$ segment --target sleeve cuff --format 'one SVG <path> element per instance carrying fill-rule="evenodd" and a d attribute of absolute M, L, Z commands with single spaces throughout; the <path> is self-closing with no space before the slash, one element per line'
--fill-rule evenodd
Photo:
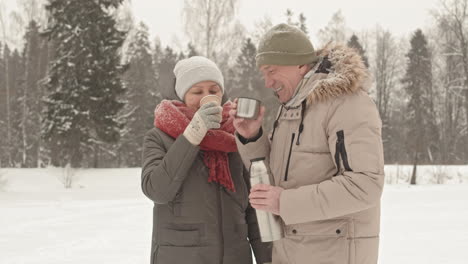
<path fill-rule="evenodd" d="M 261 127 L 258 134 L 255 136 L 251 138 L 244 138 L 244 137 L 237 133 L 236 133 L 240 142 L 245 145 L 251 142 L 254 142 L 258 140 L 263 134 L 263 128 Z"/>

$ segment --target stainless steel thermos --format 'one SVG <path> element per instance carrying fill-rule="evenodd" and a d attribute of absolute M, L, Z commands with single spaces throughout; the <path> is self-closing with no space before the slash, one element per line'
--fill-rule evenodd
<path fill-rule="evenodd" d="M 282 228 L 280 221 L 278 216 L 275 216 L 271 213 L 260 210 L 256 210 L 257 219 L 259 227 L 260 234 L 262 242 L 268 242 L 275 241 L 281 239 L 283 235 Z M 269 175 L 263 158 L 251 160 L 250 174 L 250 178 L 251 186 L 258 184 L 270 184 L 271 186 Z"/>

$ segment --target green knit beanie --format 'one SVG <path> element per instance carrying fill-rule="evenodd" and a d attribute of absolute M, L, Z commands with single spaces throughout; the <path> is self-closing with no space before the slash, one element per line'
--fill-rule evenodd
<path fill-rule="evenodd" d="M 275 26 L 265 33 L 259 43 L 257 51 L 256 60 L 257 67 L 264 65 L 297 65 L 312 64 L 318 61 L 314 48 L 311 42 L 303 31 L 296 27 L 282 23 Z"/>

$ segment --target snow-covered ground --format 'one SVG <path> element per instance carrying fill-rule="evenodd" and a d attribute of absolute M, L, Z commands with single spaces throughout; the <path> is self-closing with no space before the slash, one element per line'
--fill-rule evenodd
<path fill-rule="evenodd" d="M 152 204 L 140 191 L 140 169 L 100 169 L 80 170 L 75 174 L 73 188 L 65 189 L 61 181 L 61 169 L 0 169 L 0 213 L 0 264 L 97 264 L 107 263 L 120 264 L 149 263 L 151 231 Z M 405 183 L 411 173 L 411 166 L 387 166 L 386 170 L 388 183 L 400 182 L 398 185 L 386 185 L 382 200 L 382 222 L 380 264 L 412 264 L 416 263 L 433 264 L 457 264 L 468 263 L 468 166 L 433 167 L 421 168 L 420 175 L 421 182 L 428 183 L 434 182 L 435 176 L 445 174 L 445 185 L 429 185 L 409 186 Z"/>

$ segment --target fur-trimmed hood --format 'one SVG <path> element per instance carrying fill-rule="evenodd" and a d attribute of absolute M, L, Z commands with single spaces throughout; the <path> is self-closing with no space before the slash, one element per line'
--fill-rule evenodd
<path fill-rule="evenodd" d="M 351 48 L 341 45 L 327 45 L 322 49 L 317 51 L 317 55 L 322 58 L 318 65 L 313 68 L 314 74 L 322 75 L 310 78 L 315 80 L 304 85 L 313 85 L 312 91 L 308 94 L 307 99 L 308 104 L 324 102 L 342 95 L 355 93 L 361 90 L 368 92 L 371 83 L 370 74 L 358 52 Z"/>

